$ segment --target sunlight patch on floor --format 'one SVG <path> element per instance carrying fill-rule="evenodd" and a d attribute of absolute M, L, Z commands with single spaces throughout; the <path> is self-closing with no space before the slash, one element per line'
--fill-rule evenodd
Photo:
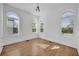
<path fill-rule="evenodd" d="M 33 44 L 36 45 L 40 47 L 45 49 L 46 48 L 51 45 L 48 44 L 38 43 Z"/>
<path fill-rule="evenodd" d="M 51 49 L 59 49 L 61 47 L 57 45 L 53 45 L 55 46 L 51 47 Z"/>

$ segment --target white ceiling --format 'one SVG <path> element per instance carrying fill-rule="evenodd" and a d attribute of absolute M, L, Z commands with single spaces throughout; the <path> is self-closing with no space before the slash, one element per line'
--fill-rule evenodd
<path fill-rule="evenodd" d="M 52 16 L 53 13 L 56 14 L 54 13 L 60 11 L 60 9 L 64 9 L 67 8 L 65 9 L 69 8 L 73 8 L 75 4 L 71 3 L 70 4 L 66 3 L 65 4 L 63 3 L 39 3 L 40 9 L 40 16 L 44 17 L 45 15 L 45 17 Z M 17 8 L 19 8 L 23 10 L 27 11 L 34 14 L 35 15 L 36 14 L 35 11 L 37 4 L 35 3 L 10 3 L 8 4 Z"/>

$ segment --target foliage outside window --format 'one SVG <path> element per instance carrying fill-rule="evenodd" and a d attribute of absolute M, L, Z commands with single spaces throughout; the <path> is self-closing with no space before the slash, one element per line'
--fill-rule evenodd
<path fill-rule="evenodd" d="M 7 25 L 8 33 L 11 34 L 18 34 L 19 32 L 19 16 L 14 12 L 8 12 L 7 15 L 8 16 Z"/>
<path fill-rule="evenodd" d="M 44 20 L 42 19 L 40 19 L 40 32 L 44 32 Z"/>
<path fill-rule="evenodd" d="M 32 23 L 32 32 L 36 32 L 36 23 Z"/>
<path fill-rule="evenodd" d="M 40 23 L 40 32 L 43 32 L 45 30 L 43 28 L 44 24 L 45 23 Z"/>
<path fill-rule="evenodd" d="M 73 34 L 73 24 L 74 26 L 73 19 L 73 13 L 71 12 L 65 12 L 62 17 L 62 21 L 61 28 L 63 30 L 61 30 L 63 34 Z"/>
<path fill-rule="evenodd" d="M 42 20 L 40 19 L 34 19 L 32 25 L 32 32 L 38 32 L 36 33 L 43 32 L 44 32 L 44 24 Z"/>
<path fill-rule="evenodd" d="M 37 31 L 38 27 L 38 21 L 36 17 L 34 20 L 33 18 L 32 25 L 32 32 L 35 32 L 35 34 L 38 30 Z"/>

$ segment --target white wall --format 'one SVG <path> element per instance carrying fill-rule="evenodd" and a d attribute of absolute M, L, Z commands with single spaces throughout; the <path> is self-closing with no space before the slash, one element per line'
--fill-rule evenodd
<path fill-rule="evenodd" d="M 1 16 L 2 12 L 2 7 L 1 9 L 2 5 L 0 3 L 0 32 L 1 30 L 0 35 L 0 46 L 2 46 L 2 14 Z"/>
<path fill-rule="evenodd" d="M 79 4 L 77 4 L 76 8 L 77 6 L 77 26 L 76 31 L 76 35 L 77 47 L 79 53 Z"/>
<path fill-rule="evenodd" d="M 26 11 L 20 10 L 22 9 L 15 8 L 11 6 L 6 5 L 8 4 L 3 4 L 3 13 L 4 11 L 3 16 L 3 22 L 4 20 L 3 27 L 3 39 L 4 45 L 15 43 L 21 41 L 26 40 L 32 38 L 33 34 L 32 33 L 32 21 L 35 16 L 34 16 L 30 13 Z M 20 31 L 19 35 L 15 36 L 16 35 L 9 36 L 7 33 L 7 29 L 6 22 L 7 24 L 7 19 L 6 15 L 8 11 L 13 11 L 17 13 L 20 17 Z"/>
<path fill-rule="evenodd" d="M 2 15 L 3 13 L 2 4 L 0 4 L 0 54 L 3 48 L 3 38 L 2 40 L 3 32 L 3 19 L 2 21 L 3 17 Z"/>
<path fill-rule="evenodd" d="M 75 38 L 76 32 L 76 30 L 75 32 L 76 28 L 76 23 L 77 21 L 76 16 L 73 18 L 75 18 L 74 21 L 74 34 L 70 36 L 65 37 L 61 32 L 61 18 L 63 14 L 63 12 L 69 10 L 69 11 L 73 11 L 74 13 L 74 15 L 76 15 L 76 4 L 53 4 L 53 7 L 52 4 L 50 4 L 46 6 L 48 9 L 45 9 L 46 8 L 42 6 L 41 8 L 45 8 L 44 9 L 45 11 L 49 11 L 48 12 L 44 18 L 45 22 L 45 32 L 42 34 L 40 34 L 41 36 L 51 41 L 60 43 L 66 45 L 77 48 L 76 37 Z M 45 4 L 44 3 L 44 5 L 45 5 Z M 52 12 L 51 13 L 51 11 L 52 11 Z"/>

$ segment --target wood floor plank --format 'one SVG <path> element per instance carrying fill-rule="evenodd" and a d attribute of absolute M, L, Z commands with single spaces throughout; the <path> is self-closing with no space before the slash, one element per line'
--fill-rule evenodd
<path fill-rule="evenodd" d="M 1 54 L 1 56 L 77 56 L 78 54 L 77 50 L 78 49 L 67 46 L 57 43 L 53 42 L 40 38 L 35 38 L 28 40 L 24 41 L 9 45 L 4 46 L 3 50 Z"/>

